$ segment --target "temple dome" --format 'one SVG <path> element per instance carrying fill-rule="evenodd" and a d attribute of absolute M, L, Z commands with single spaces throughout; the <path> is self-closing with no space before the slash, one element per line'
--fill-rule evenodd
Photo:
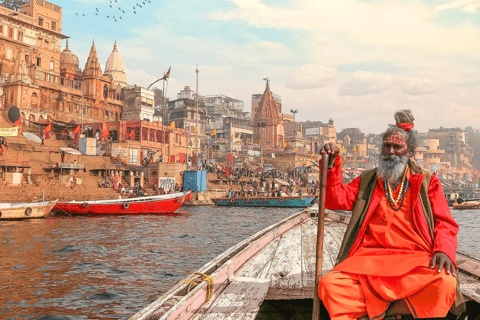
<path fill-rule="evenodd" d="M 127 80 L 125 72 L 124 63 L 122 58 L 118 52 L 116 42 L 115 42 L 113 50 L 108 59 L 106 64 L 105 71 L 105 75 L 111 75 L 115 84 L 123 87 L 127 85 Z"/>
<path fill-rule="evenodd" d="M 60 62 L 61 68 L 67 67 L 71 67 L 77 69 L 79 68 L 79 60 L 77 56 L 69 50 L 68 42 L 67 38 L 66 46 L 65 50 L 61 52 L 60 58 Z"/>

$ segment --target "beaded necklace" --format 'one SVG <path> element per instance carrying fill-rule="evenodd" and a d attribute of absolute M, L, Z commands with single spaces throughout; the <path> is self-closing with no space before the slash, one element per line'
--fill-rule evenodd
<path fill-rule="evenodd" d="M 404 198 L 404 197 L 409 185 L 409 182 L 407 178 L 408 164 L 407 164 L 405 168 L 405 169 L 402 180 L 398 197 L 395 200 L 391 186 L 389 182 L 387 182 L 388 179 L 384 180 L 384 187 L 386 194 L 388 200 L 391 208 L 395 211 L 397 211 L 403 206 Z M 399 201 L 401 203 L 398 205 Z"/>

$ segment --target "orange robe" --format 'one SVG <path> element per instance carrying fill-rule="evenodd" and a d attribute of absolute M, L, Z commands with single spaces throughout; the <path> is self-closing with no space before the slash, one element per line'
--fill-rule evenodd
<path fill-rule="evenodd" d="M 424 242 L 415 229 L 410 206 L 411 188 L 408 188 L 401 209 L 395 212 L 390 206 L 385 192 L 369 223 L 362 243 L 356 252 L 334 268 L 326 276 L 321 279 L 319 286 L 319 294 L 332 319 L 354 319 L 367 315 L 371 319 L 382 319 L 391 303 L 396 300 L 404 299 L 414 317 L 444 317 L 447 313 L 455 298 L 456 279 L 451 275 L 447 275 L 445 271 L 438 273 L 437 269 L 430 269 L 429 262 L 434 253 L 432 244 Z M 395 199 L 399 191 L 400 185 L 395 192 Z M 383 187 L 383 182 L 379 180 L 379 185 Z"/>

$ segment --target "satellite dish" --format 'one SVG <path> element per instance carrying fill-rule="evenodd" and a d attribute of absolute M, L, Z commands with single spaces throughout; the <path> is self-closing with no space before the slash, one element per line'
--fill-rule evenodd
<path fill-rule="evenodd" d="M 18 108 L 14 106 L 13 106 L 8 109 L 7 117 L 10 122 L 14 123 L 18 120 L 20 119 L 20 112 Z"/>

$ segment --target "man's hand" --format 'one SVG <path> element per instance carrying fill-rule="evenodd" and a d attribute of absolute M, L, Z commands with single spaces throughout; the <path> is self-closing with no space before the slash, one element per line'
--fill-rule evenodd
<path fill-rule="evenodd" d="M 330 157 L 334 159 L 340 152 L 340 148 L 333 143 L 331 142 L 325 144 L 321 151 L 321 153 L 325 153 L 329 154 Z"/>
<path fill-rule="evenodd" d="M 436 252 L 430 261 L 430 265 L 431 269 L 434 269 L 438 264 L 438 272 L 441 273 L 443 267 L 446 271 L 446 275 L 451 273 L 455 278 L 456 274 L 456 271 L 454 263 L 451 260 L 445 253 L 441 252 Z"/>

